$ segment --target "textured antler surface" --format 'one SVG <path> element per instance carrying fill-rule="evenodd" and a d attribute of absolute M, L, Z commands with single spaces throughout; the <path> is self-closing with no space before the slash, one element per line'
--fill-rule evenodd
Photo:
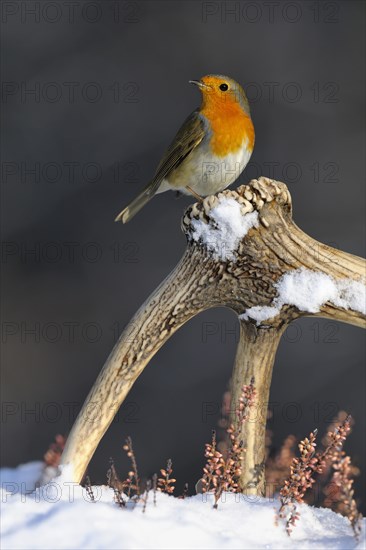
<path fill-rule="evenodd" d="M 205 309 L 220 306 L 230 307 L 241 317 L 241 336 L 236 358 L 232 383 L 232 395 L 234 403 L 238 398 L 242 384 L 247 384 L 254 374 L 259 409 L 268 402 L 273 363 L 279 340 L 288 323 L 304 314 L 328 317 L 360 326 L 365 326 L 364 305 L 359 295 L 364 291 L 365 264 L 364 260 L 317 242 L 300 230 L 292 220 L 291 196 L 285 184 L 261 177 L 233 191 L 227 190 L 188 207 L 182 221 L 182 228 L 187 237 L 187 248 L 177 266 L 136 313 L 116 344 L 86 400 L 69 436 L 62 458 L 62 464 L 71 464 L 72 481 L 80 481 L 97 446 L 131 387 L 155 353 L 175 331 L 192 317 Z M 261 414 L 256 421 L 243 426 L 243 438 L 247 449 L 241 482 L 245 492 L 263 492 L 264 436 L 266 415 Z M 302 307 L 297 300 L 287 300 L 286 288 L 295 281 L 297 285 L 316 285 L 318 290 L 325 286 L 329 293 L 316 305 Z M 233 214 L 225 215 L 225 207 Z"/>

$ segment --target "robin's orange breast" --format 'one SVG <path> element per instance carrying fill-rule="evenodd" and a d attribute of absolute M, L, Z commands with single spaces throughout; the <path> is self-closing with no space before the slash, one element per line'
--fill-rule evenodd
<path fill-rule="evenodd" d="M 252 152 L 254 145 L 255 134 L 253 124 L 249 115 L 244 112 L 240 104 L 236 102 L 227 102 L 224 109 L 217 109 L 209 107 L 205 107 L 201 110 L 201 114 L 206 117 L 210 125 L 212 133 L 210 144 L 212 153 L 220 157 L 223 157 L 229 154 L 234 153 L 243 147 L 243 143 L 247 142 L 247 149 Z"/>

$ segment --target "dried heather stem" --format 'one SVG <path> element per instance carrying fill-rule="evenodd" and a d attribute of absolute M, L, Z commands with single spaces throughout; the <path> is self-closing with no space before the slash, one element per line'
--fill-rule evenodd
<path fill-rule="evenodd" d="M 300 451 L 300 457 L 293 459 L 290 470 L 290 474 L 280 491 L 280 495 L 281 505 L 279 511 L 278 517 L 286 520 L 286 531 L 289 536 L 293 527 L 299 518 L 299 514 L 296 504 L 304 502 L 304 496 L 306 491 L 314 485 L 315 481 L 313 475 L 322 473 L 328 461 L 332 460 L 336 453 L 340 452 L 344 442 L 350 429 L 350 416 L 347 416 L 343 422 L 332 432 L 328 432 L 328 446 L 321 452 L 315 453 L 317 429 L 311 433 L 309 437 L 301 441 L 298 446 Z"/>
<path fill-rule="evenodd" d="M 352 465 L 350 457 L 346 455 L 344 451 L 338 450 L 333 454 L 332 463 L 333 475 L 330 484 L 337 488 L 337 511 L 349 519 L 356 540 L 358 540 L 361 530 L 362 514 L 358 511 L 356 501 L 354 498 L 353 480 L 354 472 L 354 468 Z"/>
<path fill-rule="evenodd" d="M 221 496 L 224 491 L 237 492 L 241 492 L 239 481 L 242 471 L 242 466 L 245 450 L 241 439 L 242 425 L 249 417 L 250 409 L 254 404 L 256 392 L 254 386 L 254 377 L 248 386 L 244 385 L 239 400 L 236 410 L 236 414 L 237 422 L 229 426 L 226 431 L 229 437 L 229 446 L 226 457 L 216 448 L 216 433 L 213 429 L 211 444 L 206 444 L 205 449 L 205 455 L 207 462 L 203 469 L 202 486 L 203 493 L 213 492 L 215 497 L 214 508 L 218 508 L 218 502 Z"/>
<path fill-rule="evenodd" d="M 107 480 L 108 486 L 112 488 L 114 492 L 114 500 L 119 507 L 123 507 L 127 504 L 123 497 L 123 484 L 120 480 L 117 473 L 115 468 L 113 459 L 110 457 L 110 467 L 107 473 Z"/>
<path fill-rule="evenodd" d="M 176 479 L 170 477 L 173 471 L 172 466 L 172 460 L 168 458 L 166 469 L 161 469 L 160 472 L 162 477 L 158 478 L 157 485 L 157 490 L 170 495 L 173 494 L 175 487 L 173 484 L 176 482 Z"/>
<path fill-rule="evenodd" d="M 95 498 L 93 490 L 91 484 L 90 477 L 88 476 L 86 476 L 85 481 L 85 486 L 87 494 L 91 502 L 95 502 Z"/>
<path fill-rule="evenodd" d="M 145 513 L 148 499 L 150 490 L 151 490 L 151 481 L 149 478 L 146 483 L 146 489 L 145 494 L 143 500 L 143 508 L 142 512 Z"/>
<path fill-rule="evenodd" d="M 156 506 L 156 502 L 157 484 L 157 480 L 158 478 L 156 473 L 154 473 L 153 478 L 153 502 L 154 506 Z"/>
<path fill-rule="evenodd" d="M 137 464 L 132 443 L 132 440 L 130 436 L 128 436 L 123 447 L 131 461 L 132 466 L 132 470 L 128 473 L 128 477 L 124 482 L 128 492 L 128 497 L 131 498 L 131 491 L 134 490 L 136 496 L 140 496 L 140 482 L 138 473 Z"/>
<path fill-rule="evenodd" d="M 283 486 L 280 491 L 281 506 L 278 515 L 279 518 L 286 519 L 286 531 L 289 536 L 293 527 L 299 518 L 299 514 L 297 510 L 296 503 L 302 503 L 304 495 L 307 489 L 311 487 L 315 481 L 312 475 L 315 470 L 316 459 L 314 458 L 315 452 L 317 430 L 314 430 L 309 436 L 300 442 L 298 446 L 300 451 L 300 458 L 293 458 L 290 470 L 290 475 L 285 481 Z"/>
<path fill-rule="evenodd" d="M 189 487 L 188 483 L 185 483 L 184 486 L 182 494 L 178 496 L 179 499 L 183 499 L 187 498 L 188 494 L 188 491 Z"/>

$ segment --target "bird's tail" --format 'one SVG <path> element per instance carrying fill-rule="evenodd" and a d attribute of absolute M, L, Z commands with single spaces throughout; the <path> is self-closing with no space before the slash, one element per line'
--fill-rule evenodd
<path fill-rule="evenodd" d="M 150 201 L 154 195 L 151 191 L 151 186 L 149 185 L 125 208 L 121 211 L 115 219 L 115 222 L 122 221 L 122 223 L 126 223 L 132 219 L 143 207 L 146 203 Z"/>

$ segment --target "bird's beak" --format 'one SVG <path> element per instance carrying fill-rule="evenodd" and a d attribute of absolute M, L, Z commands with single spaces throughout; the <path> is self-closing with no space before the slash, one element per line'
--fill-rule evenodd
<path fill-rule="evenodd" d="M 191 80 L 188 82 L 197 86 L 201 89 L 210 89 L 210 85 L 209 87 L 208 85 L 203 83 L 202 81 L 198 80 Z"/>

